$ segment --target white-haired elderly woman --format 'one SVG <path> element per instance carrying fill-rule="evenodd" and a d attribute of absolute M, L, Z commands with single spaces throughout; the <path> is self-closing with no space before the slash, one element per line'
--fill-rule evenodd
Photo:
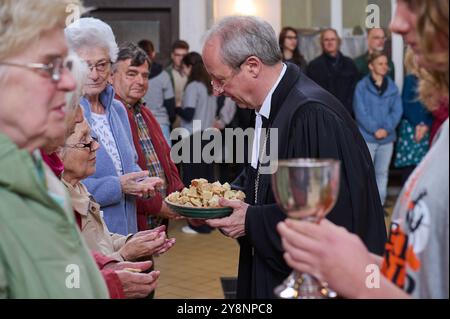
<path fill-rule="evenodd" d="M 161 183 L 161 179 L 148 177 L 148 171 L 142 171 L 137 164 L 137 156 L 134 147 L 130 128 L 126 111 L 121 103 L 114 99 L 115 93 L 108 81 L 110 77 L 112 64 L 117 60 L 118 49 L 112 29 L 105 23 L 95 18 L 83 18 L 64 29 L 70 47 L 88 64 L 90 70 L 84 89 L 84 96 L 79 103 L 83 108 L 85 117 L 98 139 L 101 146 L 97 155 L 96 173 L 83 181 L 89 191 L 101 206 L 107 226 L 112 232 L 124 235 L 137 232 L 136 209 L 135 196 L 144 197 L 151 196 L 155 186 Z"/>

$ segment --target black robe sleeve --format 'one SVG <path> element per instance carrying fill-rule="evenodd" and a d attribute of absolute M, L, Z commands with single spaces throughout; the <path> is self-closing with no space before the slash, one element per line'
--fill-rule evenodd
<path fill-rule="evenodd" d="M 341 118 L 320 104 L 307 104 L 301 110 L 297 119 L 294 123 L 292 131 L 296 135 L 289 151 L 293 155 L 303 157 L 340 159 L 341 163 L 341 177 L 338 201 L 327 217 L 331 222 L 344 227 L 349 231 L 358 235 L 371 252 L 382 255 L 387 237 L 384 219 L 384 214 L 379 195 L 375 178 L 373 164 L 365 142 L 359 134 L 355 135 L 349 124 L 344 122 Z"/>
<path fill-rule="evenodd" d="M 286 158 L 328 158 L 341 160 L 341 178 L 339 195 L 337 203 L 327 217 L 331 221 L 360 236 L 370 251 L 379 254 L 383 253 L 386 236 L 383 213 L 374 177 L 373 167 L 365 144 L 363 140 L 355 136 L 346 123 L 329 109 L 317 103 L 308 103 L 300 108 L 291 122 L 290 135 L 288 139 L 287 154 Z M 286 272 L 287 267 L 282 256 L 281 240 L 276 229 L 276 225 L 287 217 L 276 204 L 262 205 L 248 208 L 246 219 L 246 235 L 250 245 L 254 247 L 258 255 L 262 256 L 272 270 Z M 273 198 L 271 190 L 269 195 Z"/>

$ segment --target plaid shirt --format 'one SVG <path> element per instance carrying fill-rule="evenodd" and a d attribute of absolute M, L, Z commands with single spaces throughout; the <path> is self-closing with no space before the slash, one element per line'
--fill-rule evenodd
<path fill-rule="evenodd" d="M 141 105 L 142 104 L 138 103 L 131 107 L 138 129 L 139 142 L 145 155 L 147 170 L 149 171 L 149 175 L 155 177 L 159 177 L 164 181 L 164 185 L 166 185 L 166 181 L 165 174 L 160 162 L 156 153 L 148 131 L 148 126 L 147 126 L 141 113 Z M 159 188 L 159 191 L 164 199 L 166 195 L 166 187 L 164 186 Z"/>
<path fill-rule="evenodd" d="M 127 112 L 128 117 L 133 138 L 133 143 L 135 146 L 138 157 L 138 165 L 143 169 L 148 169 L 149 160 L 147 154 L 143 149 L 148 141 L 157 157 L 153 157 L 158 163 L 160 175 L 166 183 L 165 188 L 162 192 L 169 193 L 180 190 L 184 187 L 177 169 L 170 157 L 170 148 L 165 139 L 157 121 L 151 113 L 145 106 L 142 100 L 137 103 L 137 107 L 132 107 L 126 103 L 116 94 L 116 99 L 122 102 Z M 163 193 L 158 192 L 154 197 L 148 200 L 137 199 L 136 203 L 137 207 L 138 230 L 145 230 L 153 228 L 157 226 L 162 222 L 166 224 L 168 220 L 162 220 L 158 215 L 161 209 L 164 199 Z M 140 120 L 134 115 L 139 114 Z M 141 137 L 141 131 L 146 135 Z M 143 119 L 145 124 L 141 123 Z M 140 131 L 139 127 L 144 129 Z M 138 128 L 138 121 L 140 123 Z"/>

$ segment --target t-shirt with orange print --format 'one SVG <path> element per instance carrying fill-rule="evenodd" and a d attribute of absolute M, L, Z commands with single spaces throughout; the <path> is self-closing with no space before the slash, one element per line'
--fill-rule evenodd
<path fill-rule="evenodd" d="M 408 180 L 395 207 L 390 235 L 386 247 L 382 268 L 382 272 L 387 278 L 410 294 L 414 298 L 449 298 L 449 124 L 448 119 L 443 126 L 439 137 L 427 155 Z"/>

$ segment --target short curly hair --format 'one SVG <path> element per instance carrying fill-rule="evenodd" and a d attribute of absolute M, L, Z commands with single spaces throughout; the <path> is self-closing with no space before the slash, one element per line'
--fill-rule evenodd
<path fill-rule="evenodd" d="M 120 46 L 118 55 L 117 62 L 126 60 L 130 59 L 131 61 L 130 65 L 138 67 L 145 64 L 147 61 L 149 71 L 151 68 L 152 63 L 147 54 L 144 50 L 137 45 L 133 43 L 126 43 Z M 116 65 L 112 68 L 115 69 Z"/>

